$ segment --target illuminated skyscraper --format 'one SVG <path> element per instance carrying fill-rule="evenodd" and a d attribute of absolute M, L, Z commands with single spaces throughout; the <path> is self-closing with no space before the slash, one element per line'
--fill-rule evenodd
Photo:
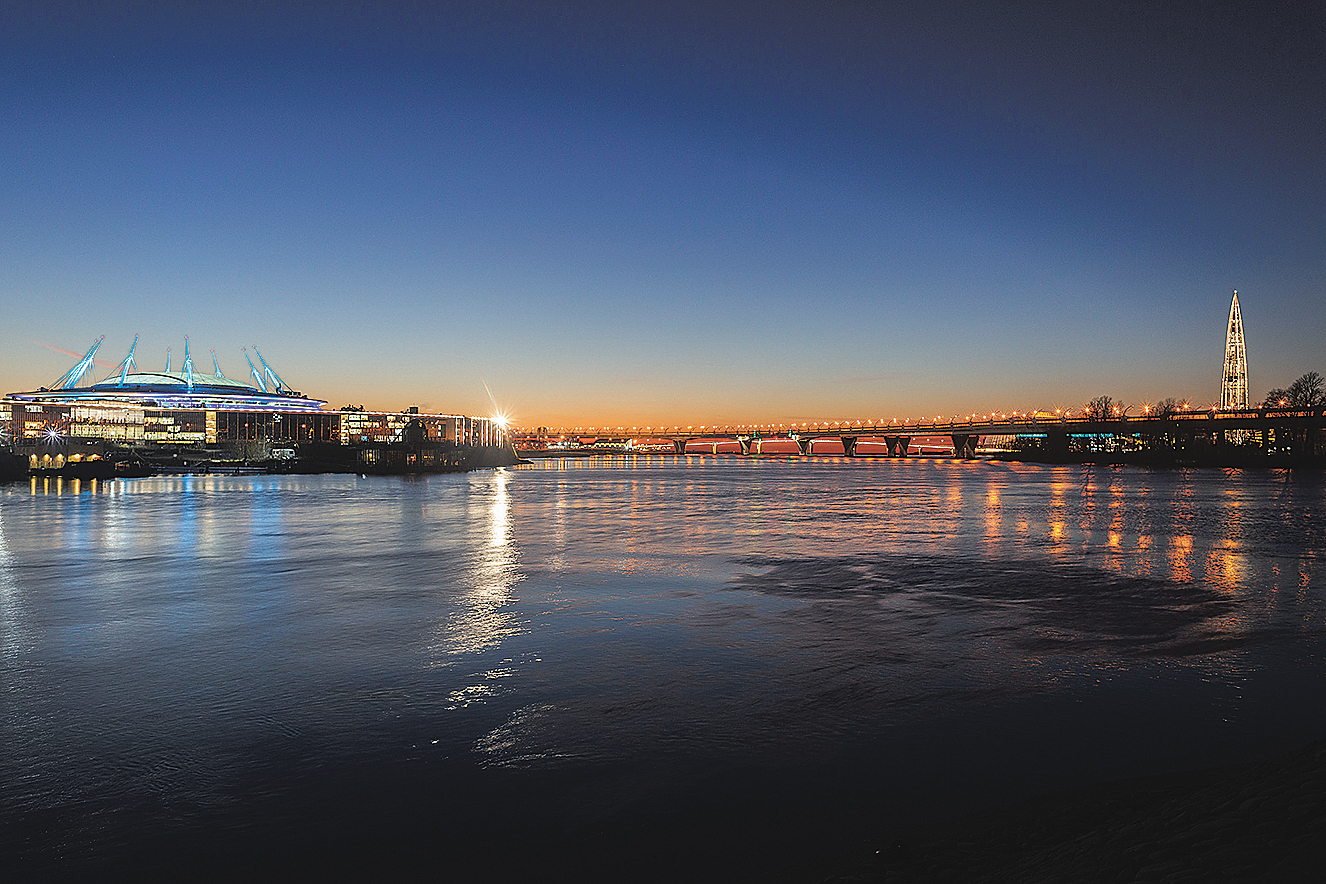
<path fill-rule="evenodd" d="M 1243 327 L 1237 294 L 1235 290 L 1229 315 L 1220 407 L 1222 410 L 1245 409 L 1249 407 L 1247 366 Z"/>

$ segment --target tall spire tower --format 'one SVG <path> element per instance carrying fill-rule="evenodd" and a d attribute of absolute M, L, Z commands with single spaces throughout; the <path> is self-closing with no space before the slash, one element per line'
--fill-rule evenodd
<path fill-rule="evenodd" d="M 1243 327 L 1237 293 L 1234 291 L 1229 315 L 1220 408 L 1225 411 L 1249 408 L 1247 366 Z"/>

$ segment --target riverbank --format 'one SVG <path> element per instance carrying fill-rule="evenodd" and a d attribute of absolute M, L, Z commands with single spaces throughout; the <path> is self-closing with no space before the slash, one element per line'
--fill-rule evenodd
<path fill-rule="evenodd" d="M 1204 881 L 1319 881 L 1326 856 L 1326 744 L 1324 740 L 1267 762 L 1199 770 L 1086 787 L 932 825 L 881 843 L 873 857 L 860 859 L 856 869 L 824 879 L 825 884 L 917 884 L 921 882 Z"/>
<path fill-rule="evenodd" d="M 510 466 L 525 463 L 510 446 L 469 446 L 447 442 L 421 443 L 388 442 L 373 444 L 304 443 L 285 449 L 273 449 L 268 445 L 219 447 L 198 445 L 112 446 L 102 442 L 103 448 L 87 459 L 63 458 L 33 468 L 27 458 L 0 451 L 0 481 L 18 481 L 30 478 L 93 479 L 137 478 L 160 474 L 295 474 L 350 473 L 382 475 L 404 475 L 455 472 Z"/>

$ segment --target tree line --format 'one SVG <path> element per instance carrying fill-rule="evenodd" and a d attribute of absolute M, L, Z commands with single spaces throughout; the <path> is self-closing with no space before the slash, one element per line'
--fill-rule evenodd
<path fill-rule="evenodd" d="M 1310 410 L 1326 407 L 1326 380 L 1318 372 L 1310 371 L 1298 378 L 1286 388 L 1276 388 L 1269 391 L 1262 403 L 1262 407 L 1301 410 Z M 1083 416 L 1089 419 L 1103 421 L 1121 417 L 1125 409 L 1123 402 L 1107 395 L 1094 397 L 1083 409 Z M 1192 407 L 1187 401 L 1170 397 L 1146 408 L 1146 417 L 1168 417 Z"/>
<path fill-rule="evenodd" d="M 1326 405 L 1326 395 L 1323 378 L 1318 372 L 1312 371 L 1303 375 L 1292 383 L 1288 388 L 1270 390 L 1263 403 L 1264 408 L 1285 408 L 1306 410 L 1320 408 Z"/>

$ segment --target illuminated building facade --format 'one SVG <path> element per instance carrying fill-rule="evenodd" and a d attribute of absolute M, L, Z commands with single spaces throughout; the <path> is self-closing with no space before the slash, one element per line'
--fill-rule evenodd
<path fill-rule="evenodd" d="M 1234 291 L 1229 315 L 1220 404 L 1220 410 L 1246 410 L 1249 406 L 1247 364 L 1243 328 L 1237 291 Z"/>
<path fill-rule="evenodd" d="M 407 428 L 412 424 L 419 428 L 421 441 L 434 442 L 446 441 L 461 445 L 486 446 L 503 444 L 501 428 L 492 420 L 465 416 L 420 414 L 415 408 L 405 412 L 391 413 L 359 411 L 344 411 L 340 413 L 336 441 L 346 444 L 377 443 L 399 441 L 406 437 Z"/>
<path fill-rule="evenodd" d="M 465 446 L 498 446 L 506 444 L 504 431 L 495 420 L 457 415 L 420 414 L 417 409 L 396 413 L 357 410 L 325 411 L 326 403 L 290 389 L 255 349 L 260 369 L 245 352 L 252 382 L 225 377 L 213 357 L 213 374 L 195 372 L 186 339 L 184 362 L 179 372 L 139 372 L 134 363 L 134 349 L 107 379 L 85 384 L 100 338 L 77 365 L 48 388 L 11 394 L 0 402 L 0 435 L 18 447 L 61 440 L 127 444 L 151 443 L 225 447 L 248 443 L 283 446 L 305 443 L 338 443 L 345 445 L 403 442 L 448 442 Z"/>

